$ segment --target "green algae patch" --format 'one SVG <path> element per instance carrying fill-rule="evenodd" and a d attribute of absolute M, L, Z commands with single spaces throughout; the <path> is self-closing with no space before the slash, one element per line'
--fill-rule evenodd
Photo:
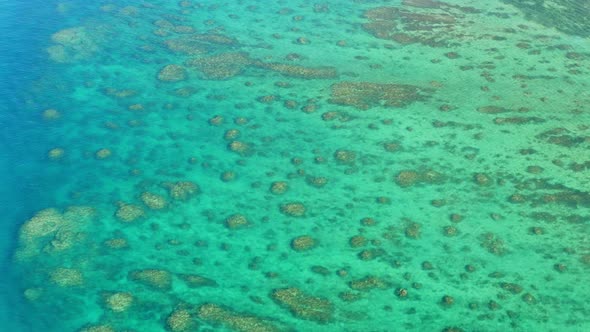
<path fill-rule="evenodd" d="M 331 96 L 328 102 L 339 105 L 350 106 L 360 110 L 366 110 L 377 106 L 390 107 L 404 107 L 414 102 L 426 99 L 425 91 L 417 86 L 402 84 L 384 84 L 365 82 L 345 82 L 334 83 L 331 87 Z"/>
<path fill-rule="evenodd" d="M 216 325 L 220 325 L 239 332 L 277 332 L 286 330 L 275 323 L 269 320 L 250 314 L 236 312 L 229 308 L 214 304 L 207 303 L 200 306 L 197 310 L 197 314 L 198 318 Z"/>
<path fill-rule="evenodd" d="M 305 293 L 301 290 L 297 288 L 283 288 L 281 289 L 275 289 L 271 294 L 271 298 L 279 305 L 287 309 L 296 317 L 303 319 L 315 321 L 319 323 L 327 323 L 333 320 L 334 310 L 334 306 L 328 299 L 313 296 Z"/>

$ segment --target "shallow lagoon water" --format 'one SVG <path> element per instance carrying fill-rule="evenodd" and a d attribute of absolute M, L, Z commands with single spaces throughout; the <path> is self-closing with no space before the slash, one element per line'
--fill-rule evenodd
<path fill-rule="evenodd" d="M 570 6 L 573 1 L 539 1 L 536 6 L 513 5 L 511 1 L 332 1 L 317 2 L 259 1 L 58 2 L 39 5 L 41 29 L 22 29 L 22 34 L 36 33 L 31 49 L 2 62 L 23 61 L 26 74 L 13 93 L 5 150 L 14 190 L 2 194 L 13 201 L 7 207 L 7 275 L 3 284 L 10 295 L 7 316 L 24 331 L 431 331 L 587 331 L 590 327 L 588 272 L 590 268 L 589 219 L 590 55 L 584 5 Z"/>

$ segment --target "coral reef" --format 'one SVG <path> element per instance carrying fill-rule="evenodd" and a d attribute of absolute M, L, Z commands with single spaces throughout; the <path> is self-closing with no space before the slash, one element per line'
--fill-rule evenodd
<path fill-rule="evenodd" d="M 335 104 L 354 107 L 360 110 L 366 110 L 377 106 L 390 107 L 404 107 L 416 101 L 424 100 L 427 97 L 426 90 L 416 86 L 404 84 L 384 84 L 365 82 L 349 82 L 345 81 L 336 83 L 331 86 L 331 97 L 328 102 Z"/>
<path fill-rule="evenodd" d="M 166 319 L 166 329 L 173 332 L 196 331 L 198 326 L 189 310 L 180 308 L 173 311 Z"/>
<path fill-rule="evenodd" d="M 348 284 L 351 289 L 359 291 L 369 291 L 375 289 L 386 289 L 391 287 L 390 283 L 376 276 L 366 276 L 366 277 L 359 279 L 351 281 Z"/>
<path fill-rule="evenodd" d="M 317 245 L 317 240 L 316 240 L 312 237 L 308 235 L 304 235 L 302 236 L 298 236 L 291 240 L 291 248 L 296 251 L 300 252 L 302 251 L 306 251 L 315 248 Z"/>
<path fill-rule="evenodd" d="M 194 274 L 182 274 L 178 276 L 181 279 L 186 283 L 188 287 L 192 288 L 205 287 L 217 287 L 218 283 L 214 280 L 209 278 Z"/>
<path fill-rule="evenodd" d="M 267 319 L 248 314 L 240 313 L 234 311 L 228 308 L 214 304 L 208 303 L 200 306 L 197 311 L 197 314 L 200 319 L 216 324 L 221 325 L 239 332 L 276 332 L 284 330 L 283 327 Z"/>
<path fill-rule="evenodd" d="M 168 193 L 171 198 L 175 200 L 185 201 L 195 195 L 199 193 L 200 189 L 196 183 L 189 181 L 181 181 L 172 183 L 168 182 L 163 183 L 163 187 L 168 188 Z"/>
<path fill-rule="evenodd" d="M 333 319 L 334 311 L 334 305 L 328 300 L 323 298 L 312 296 L 303 292 L 302 290 L 293 287 L 289 288 L 276 289 L 272 291 L 271 296 L 272 299 L 281 306 L 286 308 L 295 316 L 302 319 L 311 320 L 321 323 L 325 323 L 329 322 Z"/>
<path fill-rule="evenodd" d="M 185 63 L 186 66 L 194 68 L 200 72 L 202 78 L 209 80 L 225 80 L 231 78 L 240 74 L 246 67 L 252 63 L 252 60 L 247 53 L 221 53 L 221 54 L 187 60 Z"/>
<path fill-rule="evenodd" d="M 228 145 L 228 149 L 231 151 L 236 153 L 241 156 L 249 156 L 253 154 L 253 151 L 251 145 L 247 143 L 239 141 L 231 141 Z"/>
<path fill-rule="evenodd" d="M 292 202 L 288 203 L 282 204 L 280 206 L 280 212 L 288 216 L 297 217 L 301 217 L 305 215 L 306 211 L 305 205 L 303 203 L 297 202 Z"/>
<path fill-rule="evenodd" d="M 164 82 L 176 82 L 183 81 L 187 79 L 187 74 L 185 69 L 179 65 L 171 64 L 164 67 L 158 72 L 157 77 L 158 80 Z"/>
<path fill-rule="evenodd" d="M 433 47 L 446 47 L 457 43 L 454 39 L 467 38 L 461 28 L 474 24 L 466 18 L 466 14 L 470 14 L 478 12 L 475 8 L 449 4 L 436 1 L 404 1 L 404 5 L 414 8 L 410 10 L 396 7 L 378 7 L 366 10 L 363 16 L 369 21 L 362 26 L 365 31 L 377 38 L 394 41 L 403 45 L 418 43 Z"/>
<path fill-rule="evenodd" d="M 160 210 L 165 208 L 169 205 L 168 204 L 167 200 L 162 196 L 154 193 L 148 192 L 143 192 L 140 197 L 142 201 L 145 205 L 151 209 L 156 210 Z"/>
<path fill-rule="evenodd" d="M 51 282 L 61 287 L 67 287 L 82 286 L 84 283 L 84 278 L 80 270 L 69 268 L 57 268 L 49 273 L 49 275 Z"/>
<path fill-rule="evenodd" d="M 146 269 L 144 270 L 134 270 L 128 273 L 128 278 L 132 281 L 134 281 L 145 285 L 153 289 L 161 291 L 166 291 L 172 288 L 172 277 L 171 273 L 165 270 L 153 269 Z"/>
<path fill-rule="evenodd" d="M 133 222 L 145 216 L 145 212 L 140 206 L 126 203 L 122 202 L 117 202 L 118 208 L 115 213 L 115 217 L 120 221 L 128 223 Z"/>
<path fill-rule="evenodd" d="M 442 174 L 433 170 L 425 170 L 421 171 L 413 170 L 403 170 L 398 173 L 394 180 L 401 187 L 409 187 L 413 186 L 417 184 L 425 183 L 430 184 L 439 184 L 443 182 L 445 178 Z"/>
<path fill-rule="evenodd" d="M 99 47 L 93 38 L 93 34 L 87 31 L 86 27 L 75 27 L 61 30 L 53 34 L 51 38 L 55 45 L 50 46 L 47 50 L 51 59 L 54 61 L 61 63 L 71 63 L 90 58 L 92 56 L 99 51 Z"/>
<path fill-rule="evenodd" d="M 134 301 L 134 298 L 132 294 L 127 292 L 118 292 L 114 293 L 106 293 L 102 295 L 105 307 L 109 310 L 119 313 L 127 311 L 130 308 Z"/>
<path fill-rule="evenodd" d="M 277 72 L 285 76 L 290 77 L 300 78 L 307 79 L 334 79 L 338 77 L 337 69 L 333 67 L 307 67 L 296 65 L 281 63 L 264 63 L 257 61 L 253 63 L 255 66 Z"/>
<path fill-rule="evenodd" d="M 102 149 L 97 150 L 95 154 L 95 158 L 99 160 L 107 159 L 108 158 L 112 155 L 112 151 L 111 150 L 106 148 L 102 148 Z"/>
<path fill-rule="evenodd" d="M 341 149 L 334 151 L 334 157 L 337 162 L 344 164 L 351 164 L 355 162 L 356 158 L 356 153 L 353 151 Z"/>
<path fill-rule="evenodd" d="M 50 150 L 49 150 L 47 154 L 48 158 L 52 160 L 58 160 L 63 158 L 65 154 L 65 150 L 62 148 L 54 148 Z"/>
<path fill-rule="evenodd" d="M 234 214 L 225 219 L 224 223 L 227 228 L 232 229 L 244 228 L 250 225 L 250 223 L 244 215 L 238 214 Z"/>
<path fill-rule="evenodd" d="M 285 193 L 288 189 L 289 187 L 287 182 L 281 181 L 277 181 L 272 183 L 269 190 L 270 190 L 270 192 L 276 195 L 280 195 Z"/>
<path fill-rule="evenodd" d="M 61 214 L 59 210 L 51 208 L 40 211 L 22 225 L 19 231 L 19 246 L 14 257 L 18 260 L 30 258 L 44 252 L 49 252 L 62 251 L 68 249 L 81 242 L 85 237 L 84 229 L 88 224 L 97 215 L 93 208 L 81 206 L 77 207 L 73 206 L 68 208 Z"/>

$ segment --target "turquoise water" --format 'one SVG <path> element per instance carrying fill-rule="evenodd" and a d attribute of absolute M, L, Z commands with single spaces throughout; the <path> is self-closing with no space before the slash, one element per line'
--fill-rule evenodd
<path fill-rule="evenodd" d="M 590 241 L 590 115 L 590 77 L 589 8 L 581 1 L 381 1 L 265 2 L 248 0 L 231 2 L 154 1 L 2 3 L 0 11 L 4 50 L 1 55 L 2 127 L 2 253 L 2 330 L 24 331 L 590 331 Z"/>

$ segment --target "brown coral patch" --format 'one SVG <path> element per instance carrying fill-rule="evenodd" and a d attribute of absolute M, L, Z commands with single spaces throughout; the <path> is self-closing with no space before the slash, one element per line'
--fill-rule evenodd
<path fill-rule="evenodd" d="M 280 63 L 268 63 L 256 62 L 255 64 L 256 66 L 274 71 L 286 76 L 291 77 L 309 79 L 333 79 L 338 77 L 338 74 L 336 68 L 328 66 L 322 67 L 308 67 L 304 66 Z"/>
<path fill-rule="evenodd" d="M 294 217 L 301 217 L 305 215 L 306 209 L 304 204 L 299 202 L 292 202 L 280 205 L 280 210 L 283 214 Z"/>
<path fill-rule="evenodd" d="M 164 43 L 170 52 L 192 55 L 196 55 L 205 54 L 209 52 L 210 46 L 203 42 L 199 40 L 195 40 L 191 38 L 179 38 L 175 39 L 170 39 L 165 41 Z"/>
<path fill-rule="evenodd" d="M 123 202 L 119 202 L 117 211 L 115 213 L 115 217 L 121 221 L 128 223 L 132 222 L 145 216 L 144 210 L 140 206 L 132 204 L 128 204 Z"/>
<path fill-rule="evenodd" d="M 217 325 L 221 325 L 239 332 L 277 332 L 283 330 L 281 327 L 266 319 L 249 314 L 236 312 L 228 308 L 214 304 L 208 303 L 200 306 L 197 311 L 198 317 L 203 320 Z"/>
<path fill-rule="evenodd" d="M 439 8 L 445 5 L 445 3 L 437 1 L 429 0 L 405 0 L 401 2 L 403 3 L 402 4 L 406 6 L 410 6 L 422 8 Z"/>
<path fill-rule="evenodd" d="M 167 201 L 163 196 L 149 192 L 143 192 L 140 197 L 142 201 L 145 205 L 151 209 L 156 210 L 160 210 L 165 208 L 169 205 Z"/>
<path fill-rule="evenodd" d="M 512 110 L 501 107 L 492 105 L 490 105 L 486 106 L 478 107 L 477 110 L 478 112 L 486 114 L 498 114 L 502 113 L 511 112 L 511 111 Z"/>
<path fill-rule="evenodd" d="M 452 43 L 452 38 L 460 39 L 466 36 L 457 29 L 472 23 L 464 18 L 465 14 L 474 12 L 474 8 L 458 6 L 436 1 L 420 0 L 409 0 L 404 2 L 405 6 L 415 7 L 411 10 L 389 7 L 377 7 L 365 11 L 364 15 L 369 21 L 362 26 L 365 31 L 377 38 L 395 41 L 402 44 L 420 43 L 424 45 L 435 47 L 444 47 Z"/>
<path fill-rule="evenodd" d="M 401 170 L 398 174 L 393 180 L 401 187 L 410 187 L 415 185 L 424 183 L 429 184 L 434 184 L 441 183 L 445 180 L 445 176 L 438 172 L 431 170 L 420 171 L 412 170 Z"/>
<path fill-rule="evenodd" d="M 169 196 L 173 199 L 178 200 L 185 201 L 192 197 L 200 192 L 200 188 L 196 183 L 189 181 L 180 181 L 172 183 L 167 182 L 162 185 L 168 189 Z"/>
<path fill-rule="evenodd" d="M 340 105 L 351 106 L 361 110 L 366 110 L 376 106 L 393 107 L 404 107 L 414 102 L 425 99 L 425 90 L 413 85 L 397 84 L 383 84 L 364 82 L 339 82 L 331 86 L 331 97 L 328 102 Z"/>
<path fill-rule="evenodd" d="M 217 287 L 218 283 L 214 280 L 209 278 L 194 274 L 182 274 L 178 276 L 186 283 L 188 287 L 192 288 L 207 287 Z"/>
<path fill-rule="evenodd" d="M 349 282 L 348 284 L 350 288 L 355 290 L 362 291 L 369 291 L 375 289 L 386 289 L 391 287 L 391 284 L 381 278 L 374 276 L 368 276 L 361 279 L 354 280 Z"/>
<path fill-rule="evenodd" d="M 243 215 L 239 214 L 235 214 L 225 219 L 225 226 L 230 229 L 234 229 L 243 228 L 249 226 L 250 224 L 246 217 Z"/>
<path fill-rule="evenodd" d="M 91 34 L 85 27 L 75 27 L 61 30 L 52 35 L 51 39 L 55 44 L 47 48 L 47 50 L 51 59 L 56 62 L 65 63 L 71 63 L 86 59 L 98 52 L 99 48 Z"/>
<path fill-rule="evenodd" d="M 132 294 L 127 292 L 118 292 L 114 293 L 106 293 L 102 294 L 104 305 L 107 309 L 116 312 L 124 312 L 128 310 L 134 302 L 134 298 Z"/>
<path fill-rule="evenodd" d="M 289 187 L 287 182 L 281 181 L 277 181 L 272 183 L 269 190 L 270 190 L 270 192 L 276 195 L 280 195 L 285 193 L 288 189 Z"/>
<path fill-rule="evenodd" d="M 81 272 L 78 270 L 70 268 L 58 268 L 52 271 L 49 274 L 51 282 L 61 287 L 69 287 L 80 286 L 84 284 L 84 278 Z"/>
<path fill-rule="evenodd" d="M 178 308 L 171 313 L 166 319 L 166 326 L 167 330 L 174 332 L 196 331 L 197 327 L 197 324 L 194 319 L 192 314 L 188 309 Z"/>
<path fill-rule="evenodd" d="M 67 250 L 79 243 L 85 238 L 84 227 L 96 214 L 95 210 L 89 207 L 76 206 L 68 208 L 62 213 L 56 209 L 47 209 L 40 211 L 34 216 L 23 224 L 19 233 L 19 246 L 15 255 L 17 259 L 22 259 L 29 258 L 44 252 L 51 252 Z"/>
<path fill-rule="evenodd" d="M 351 164 L 355 162 L 356 158 L 356 154 L 354 151 L 348 150 L 340 149 L 335 151 L 334 156 L 337 162 L 344 164 Z"/>
<path fill-rule="evenodd" d="M 334 310 L 334 306 L 329 300 L 322 298 L 313 296 L 305 293 L 300 289 L 292 287 L 292 288 L 275 289 L 271 294 L 271 298 L 277 303 L 283 307 L 287 308 L 294 316 L 303 319 L 315 321 L 321 323 L 325 323 L 330 322 L 333 318 Z"/>
<path fill-rule="evenodd" d="M 131 281 L 137 282 L 156 290 L 165 291 L 171 289 L 172 285 L 172 275 L 168 271 L 155 269 L 146 269 L 144 270 L 136 270 L 129 272 L 128 277 Z"/>
<path fill-rule="evenodd" d="M 187 76 L 186 70 L 182 66 L 171 64 L 163 67 L 159 72 L 157 76 L 157 79 L 163 82 L 177 82 L 181 81 L 186 80 Z"/>
<path fill-rule="evenodd" d="M 241 156 L 249 156 L 253 154 L 253 152 L 252 148 L 250 144 L 245 142 L 235 140 L 230 142 L 227 146 L 229 150 L 238 154 Z"/>
<path fill-rule="evenodd" d="M 192 59 L 185 62 L 186 66 L 194 68 L 200 72 L 202 78 L 209 80 L 225 80 L 231 78 L 240 74 L 246 67 L 252 63 L 252 60 L 247 53 L 239 52 L 232 53 L 224 53 L 211 56 Z"/>
<path fill-rule="evenodd" d="M 132 97 L 137 95 L 139 93 L 135 90 L 131 89 L 118 89 L 110 87 L 108 87 L 102 90 L 104 94 L 110 97 L 118 98 L 119 99 Z"/>
<path fill-rule="evenodd" d="M 309 250 L 315 248 L 317 245 L 317 241 L 312 237 L 308 235 L 303 235 L 305 236 L 299 236 L 291 240 L 291 248 L 296 251 L 300 252 Z"/>

